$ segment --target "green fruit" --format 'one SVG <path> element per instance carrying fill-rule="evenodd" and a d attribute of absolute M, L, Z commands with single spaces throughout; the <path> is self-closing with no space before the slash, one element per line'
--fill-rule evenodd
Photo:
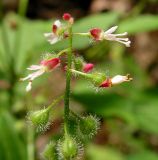
<path fill-rule="evenodd" d="M 76 141 L 72 138 L 68 136 L 67 136 L 63 142 L 62 151 L 65 158 L 75 158 L 73 157 L 77 156 L 77 151 L 78 149 Z"/>

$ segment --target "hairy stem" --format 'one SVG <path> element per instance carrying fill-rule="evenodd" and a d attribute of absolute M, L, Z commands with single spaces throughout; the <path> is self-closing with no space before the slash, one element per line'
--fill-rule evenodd
<path fill-rule="evenodd" d="M 68 127 L 69 110 L 69 106 L 70 92 L 71 74 L 71 70 L 70 72 L 72 61 L 72 26 L 70 26 L 69 29 L 69 51 L 67 55 L 68 57 L 67 67 L 66 76 L 66 87 L 65 91 L 64 104 L 64 129 L 66 136 L 68 133 L 67 129 Z"/>
<path fill-rule="evenodd" d="M 63 99 L 64 96 L 63 95 L 61 96 L 56 99 L 48 106 L 48 110 L 52 109 L 52 107 L 53 107 L 59 102 Z"/>

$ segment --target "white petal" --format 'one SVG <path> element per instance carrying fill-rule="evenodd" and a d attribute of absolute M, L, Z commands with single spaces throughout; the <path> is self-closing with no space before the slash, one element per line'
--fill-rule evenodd
<path fill-rule="evenodd" d="M 123 32 L 125 33 L 115 34 L 115 36 L 124 36 L 128 34 L 127 32 Z"/>
<path fill-rule="evenodd" d="M 48 41 L 50 44 L 54 44 L 60 40 L 58 37 L 54 37 L 53 39 L 49 39 Z"/>
<path fill-rule="evenodd" d="M 32 82 L 30 81 L 26 87 L 26 91 L 29 92 L 31 90 L 32 86 Z"/>
<path fill-rule="evenodd" d="M 116 37 L 114 34 L 108 34 L 104 33 L 104 39 L 112 41 L 116 41 L 117 38 Z"/>
<path fill-rule="evenodd" d="M 111 79 L 112 85 L 121 84 L 119 83 L 127 82 L 133 80 L 133 77 L 132 79 L 128 73 L 126 76 L 119 75 L 115 76 Z"/>
<path fill-rule="evenodd" d="M 127 47 L 130 47 L 131 41 L 124 41 L 116 39 L 115 41 L 119 42 L 123 44 Z"/>
<path fill-rule="evenodd" d="M 115 26 L 109 29 L 110 30 L 105 31 L 106 34 L 110 34 L 114 32 L 115 32 L 118 27 L 119 26 Z"/>
<path fill-rule="evenodd" d="M 29 75 L 31 75 L 30 80 L 33 80 L 43 74 L 45 71 L 46 70 L 43 69 L 39 70 L 31 74 Z"/>
<path fill-rule="evenodd" d="M 117 38 L 117 40 L 121 41 L 125 41 L 125 42 L 129 41 L 129 38 Z"/>
<path fill-rule="evenodd" d="M 125 81 L 127 78 L 126 76 L 116 75 L 118 76 L 116 76 L 111 79 L 112 84 L 119 84 Z"/>
<path fill-rule="evenodd" d="M 60 20 L 56 20 L 54 23 L 54 25 L 58 26 L 57 27 L 57 28 L 61 27 L 61 24 Z"/>
<path fill-rule="evenodd" d="M 31 74 L 30 74 L 26 77 L 20 79 L 20 81 L 31 80 L 33 80 L 44 73 L 45 72 L 44 69 L 41 69 L 37 71 Z"/>
<path fill-rule="evenodd" d="M 51 32 L 47 33 L 44 33 L 44 36 L 47 38 L 51 38 L 55 36 L 55 34 Z"/>
<path fill-rule="evenodd" d="M 40 65 L 32 65 L 26 69 L 31 70 L 37 70 L 41 69 L 42 66 Z"/>
<path fill-rule="evenodd" d="M 24 81 L 27 80 L 31 78 L 32 74 L 30 74 L 26 77 L 22 78 L 20 78 L 20 81 Z"/>
<path fill-rule="evenodd" d="M 59 38 L 56 34 L 52 33 L 44 33 L 44 35 L 47 39 L 50 44 L 53 44 L 57 42 L 58 40 L 59 42 Z"/>

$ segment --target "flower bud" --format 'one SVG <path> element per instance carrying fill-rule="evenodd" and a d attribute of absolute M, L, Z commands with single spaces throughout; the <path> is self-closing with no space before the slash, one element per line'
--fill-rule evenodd
<path fill-rule="evenodd" d="M 134 79 L 132 78 L 131 78 L 129 74 L 125 75 L 127 76 L 117 75 L 111 78 L 108 78 L 101 83 L 100 87 L 104 87 L 103 88 L 107 87 L 111 87 L 111 86 L 120 84 L 126 82 L 128 82 Z"/>
<path fill-rule="evenodd" d="M 50 142 L 49 145 L 48 143 L 44 150 L 42 154 L 42 155 L 45 159 L 52 160 L 57 160 L 56 148 L 56 144 L 54 142 Z"/>
<path fill-rule="evenodd" d="M 94 40 L 100 40 L 101 35 L 102 31 L 102 30 L 98 28 L 94 28 L 89 31 L 90 33 L 90 34 Z"/>
<path fill-rule="evenodd" d="M 86 137 L 91 138 L 95 135 L 96 135 L 97 131 L 99 127 L 99 123 L 100 125 L 98 118 L 94 117 L 96 116 L 89 115 L 91 116 L 84 117 L 84 118 L 80 120 L 79 125 L 79 130 L 81 134 L 82 137 L 86 138 L 88 138 Z"/>
<path fill-rule="evenodd" d="M 63 16 L 63 20 L 68 21 L 69 21 L 72 16 L 68 13 L 64 13 Z"/>
<path fill-rule="evenodd" d="M 74 19 L 73 18 L 71 15 L 72 14 L 66 13 L 64 13 L 63 16 L 63 20 L 67 21 L 71 24 L 73 24 Z"/>
<path fill-rule="evenodd" d="M 28 115 L 29 122 L 30 120 L 32 124 L 36 127 L 37 131 L 46 131 L 44 130 L 48 129 L 49 125 L 50 125 L 49 120 L 49 116 L 50 108 L 44 108 L 46 109 L 42 109 L 38 111 L 30 112 Z"/>
<path fill-rule="evenodd" d="M 57 25 L 53 24 L 52 27 L 52 31 L 55 35 L 56 33 L 58 28 Z"/>
<path fill-rule="evenodd" d="M 42 60 L 41 63 L 41 65 L 45 66 L 47 69 L 47 71 L 50 71 L 57 67 L 60 63 L 60 59 L 58 58 L 53 58 L 46 60 Z"/>
<path fill-rule="evenodd" d="M 88 63 L 83 66 L 83 71 L 86 73 L 90 72 L 94 67 L 94 64 L 90 63 Z"/>
<path fill-rule="evenodd" d="M 83 152 L 82 147 L 82 145 L 78 143 L 75 139 L 76 138 L 73 138 L 68 135 L 67 134 L 63 140 L 59 140 L 57 148 L 58 153 L 58 157 L 61 159 L 70 159 L 75 160 L 79 158 L 79 156 L 81 156 Z"/>

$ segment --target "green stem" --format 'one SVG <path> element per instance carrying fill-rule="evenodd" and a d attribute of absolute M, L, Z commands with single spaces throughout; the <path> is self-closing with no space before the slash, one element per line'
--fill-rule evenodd
<path fill-rule="evenodd" d="M 48 106 L 48 111 L 50 109 L 63 99 L 64 96 L 63 95 L 61 96 L 56 99 Z"/>
<path fill-rule="evenodd" d="M 72 69 L 70 69 L 70 72 L 75 73 L 73 74 L 79 75 L 84 78 L 91 79 L 92 79 L 92 78 L 91 74 L 86 73 L 82 72 Z"/>
<path fill-rule="evenodd" d="M 70 109 L 70 113 L 79 120 L 82 120 L 82 117 L 81 117 L 71 110 Z"/>
<path fill-rule="evenodd" d="M 70 48 L 66 48 L 68 49 L 65 49 L 61 51 L 57 54 L 58 57 L 62 55 L 63 53 L 68 52 L 69 52 Z"/>
<path fill-rule="evenodd" d="M 68 57 L 68 61 L 66 75 L 66 87 L 64 101 L 64 129 L 66 136 L 68 133 L 68 126 L 69 110 L 69 105 L 70 91 L 71 75 L 71 70 L 70 72 L 72 61 L 72 26 L 70 26 L 69 29 L 69 43 L 70 47 L 69 51 L 67 55 Z"/>
<path fill-rule="evenodd" d="M 18 14 L 23 17 L 26 15 L 26 14 L 28 2 L 28 0 L 21 0 L 19 1 Z"/>
<path fill-rule="evenodd" d="M 89 36 L 91 35 L 87 32 L 88 33 L 73 33 L 73 35 L 77 35 L 84 36 Z"/>
<path fill-rule="evenodd" d="M 35 141 L 34 136 L 35 136 L 34 127 L 27 124 L 27 160 L 34 160 L 35 158 L 35 153 L 34 155 L 35 151 L 35 147 L 34 144 Z M 32 100 L 32 96 L 30 95 L 28 95 L 27 100 L 27 110 L 29 111 L 31 110 L 33 105 L 35 105 L 31 102 L 33 102 Z"/>
<path fill-rule="evenodd" d="M 34 130 L 33 126 L 28 126 L 27 125 L 28 129 L 27 132 L 28 130 L 27 139 L 27 144 L 28 142 L 27 147 L 27 152 L 28 160 L 34 160 Z"/>

